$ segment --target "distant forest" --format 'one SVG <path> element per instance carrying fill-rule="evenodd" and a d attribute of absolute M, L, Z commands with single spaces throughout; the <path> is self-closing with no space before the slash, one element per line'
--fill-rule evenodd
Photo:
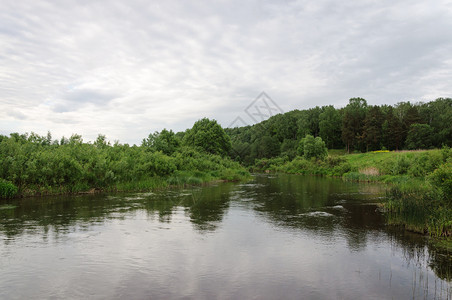
<path fill-rule="evenodd" d="M 427 103 L 419 103 L 401 102 L 393 106 L 387 105 L 376 106 L 368 105 L 366 100 L 362 98 L 351 98 L 347 106 L 337 109 L 331 105 L 312 108 L 305 110 L 295 110 L 282 114 L 276 115 L 265 121 L 251 126 L 224 129 L 231 139 L 232 148 L 229 153 L 232 158 L 246 165 L 252 165 L 256 159 L 286 156 L 292 160 L 297 154 L 297 149 L 300 140 L 308 134 L 322 139 L 329 149 L 344 149 L 350 153 L 356 151 L 362 152 L 378 150 L 426 149 L 439 148 L 445 145 L 452 146 L 452 98 L 440 98 Z"/>

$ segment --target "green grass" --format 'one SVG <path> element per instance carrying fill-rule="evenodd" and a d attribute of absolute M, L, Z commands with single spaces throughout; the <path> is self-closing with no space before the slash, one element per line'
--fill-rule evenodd
<path fill-rule="evenodd" d="M 345 149 L 329 149 L 328 152 L 329 155 L 332 156 L 339 156 L 346 155 L 347 153 Z"/>
<path fill-rule="evenodd" d="M 384 205 L 387 215 L 388 224 L 404 225 L 408 230 L 429 234 L 433 236 L 452 236 L 452 151 L 447 147 L 440 150 L 406 151 L 395 152 L 383 151 L 377 151 L 365 153 L 345 154 L 340 150 L 330 150 L 326 160 L 307 160 L 301 157 L 297 157 L 290 161 L 282 158 L 264 159 L 258 160 L 254 167 L 254 171 L 266 171 L 294 174 L 301 174 L 331 176 L 339 176 L 348 181 L 371 182 L 380 182 L 388 184 L 388 200 Z"/>

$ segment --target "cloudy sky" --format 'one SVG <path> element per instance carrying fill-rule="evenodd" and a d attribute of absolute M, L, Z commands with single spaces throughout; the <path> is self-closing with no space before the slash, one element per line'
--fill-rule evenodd
<path fill-rule="evenodd" d="M 225 128 L 238 117 L 251 123 L 244 110 L 262 91 L 266 92 L 283 111 L 333 104 L 337 107 L 344 106 L 350 97 L 365 97 L 369 104 L 394 104 L 401 101 L 427 101 L 452 96 L 452 0 L 348 1 L 319 0 L 315 1 L 146 1 L 79 0 L 75 1 L 0 0 L 0 134 L 35 132 L 44 136 L 50 130 L 55 139 L 75 133 L 82 134 L 85 141 L 92 140 L 100 133 L 123 143 L 138 143 L 151 132 L 167 128 L 177 131 L 184 130 L 203 117 L 216 118 Z"/>

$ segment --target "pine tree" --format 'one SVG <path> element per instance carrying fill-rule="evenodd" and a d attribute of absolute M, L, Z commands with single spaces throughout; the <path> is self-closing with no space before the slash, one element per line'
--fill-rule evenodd
<path fill-rule="evenodd" d="M 377 150 L 380 148 L 380 144 L 382 133 L 383 116 L 380 107 L 376 106 L 372 106 L 368 111 L 364 123 L 363 134 L 366 145 L 366 151 L 373 150 Z"/>
<path fill-rule="evenodd" d="M 342 138 L 347 148 L 348 153 L 357 147 L 363 150 L 363 131 L 364 121 L 367 109 L 367 101 L 362 98 L 351 98 L 348 105 L 344 109 L 344 114 L 342 124 Z"/>

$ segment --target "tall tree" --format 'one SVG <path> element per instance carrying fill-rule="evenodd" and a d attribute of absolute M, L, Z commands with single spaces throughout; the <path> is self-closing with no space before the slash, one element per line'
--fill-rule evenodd
<path fill-rule="evenodd" d="M 362 98 L 351 98 L 348 105 L 344 109 L 344 114 L 342 124 L 342 138 L 346 146 L 348 152 L 352 151 L 355 147 L 364 148 L 359 146 L 361 146 L 363 139 L 363 131 L 364 121 L 367 109 L 367 101 Z"/>
<path fill-rule="evenodd" d="M 342 147 L 343 145 L 341 138 L 341 134 L 342 119 L 340 113 L 332 105 L 324 107 L 323 112 L 319 116 L 319 134 L 322 139 L 326 144 L 329 149 L 332 149 Z"/>
<path fill-rule="evenodd" d="M 433 131 L 431 127 L 427 124 L 421 124 L 415 123 L 410 126 L 406 141 L 406 145 L 408 149 L 429 149 L 432 145 L 432 141 Z"/>
<path fill-rule="evenodd" d="M 365 118 L 364 123 L 363 134 L 366 145 L 366 151 L 373 150 L 378 150 L 380 147 L 382 133 L 383 115 L 379 106 L 371 106 L 368 111 Z"/>
<path fill-rule="evenodd" d="M 299 139 L 303 138 L 306 134 L 310 134 L 314 136 L 318 136 L 319 134 L 319 117 L 322 112 L 322 110 L 320 107 L 316 106 L 315 108 L 311 108 L 307 110 L 303 111 L 303 113 L 302 117 L 298 120 L 297 124 L 298 126 L 298 130 L 297 135 Z"/>
<path fill-rule="evenodd" d="M 444 144 L 447 145 L 452 146 L 452 98 L 439 98 L 434 101 L 424 104 L 419 108 L 421 117 L 425 123 L 430 125 L 434 131 L 434 134 L 432 142 L 435 147 L 440 147 Z"/>
<path fill-rule="evenodd" d="M 388 107 L 385 119 L 382 125 L 382 143 L 387 149 L 392 150 L 399 150 L 402 146 L 404 135 L 404 131 L 402 123 L 400 119 L 396 116 L 392 107 Z"/>
<path fill-rule="evenodd" d="M 395 107 L 395 111 L 394 109 L 396 115 L 402 123 L 401 125 L 402 131 L 402 142 L 401 147 L 403 147 L 411 124 L 419 123 L 421 119 L 421 118 L 417 109 L 417 107 L 408 101 L 409 102 L 401 102 L 396 104 Z"/>

